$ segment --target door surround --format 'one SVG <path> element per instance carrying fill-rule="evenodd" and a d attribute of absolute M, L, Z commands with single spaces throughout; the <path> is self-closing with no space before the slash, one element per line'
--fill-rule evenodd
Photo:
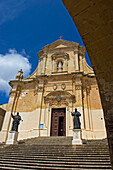
<path fill-rule="evenodd" d="M 50 136 L 66 136 L 66 108 L 52 108 L 51 111 L 51 125 L 50 132 Z"/>

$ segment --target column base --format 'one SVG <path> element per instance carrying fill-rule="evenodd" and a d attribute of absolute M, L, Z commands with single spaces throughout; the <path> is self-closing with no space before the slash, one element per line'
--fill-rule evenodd
<path fill-rule="evenodd" d="M 72 145 L 82 145 L 83 144 L 82 141 L 81 129 L 73 129 L 73 136 Z"/>
<path fill-rule="evenodd" d="M 7 138 L 6 144 L 17 144 L 18 143 L 17 140 L 18 136 L 18 132 L 14 131 L 10 131 L 8 134 L 8 140 Z"/>

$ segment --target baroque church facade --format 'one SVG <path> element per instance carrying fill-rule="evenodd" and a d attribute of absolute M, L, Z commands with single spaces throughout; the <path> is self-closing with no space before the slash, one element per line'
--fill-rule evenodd
<path fill-rule="evenodd" d="M 99 91 L 95 76 L 93 69 L 88 66 L 85 59 L 85 47 L 79 46 L 79 44 L 74 42 L 64 41 L 66 40 L 59 39 L 51 44 L 46 46 L 42 48 L 42 51 L 38 52 L 39 62 L 38 66 L 34 72 L 28 78 L 19 77 L 19 74 L 22 75 L 22 69 L 18 74 L 14 80 L 9 83 L 12 88 L 10 94 L 9 103 L 8 101 L 6 112 L 0 133 L 0 142 L 4 142 L 7 140 L 9 131 L 11 131 L 12 126 L 12 122 L 11 113 L 16 114 L 18 111 L 24 122 L 20 122 L 18 140 L 36 137 L 41 136 L 73 136 L 73 118 L 71 114 L 76 108 L 81 114 L 80 121 L 81 123 L 82 139 L 99 139 L 106 138 L 106 132 L 102 108 L 99 93 Z"/>

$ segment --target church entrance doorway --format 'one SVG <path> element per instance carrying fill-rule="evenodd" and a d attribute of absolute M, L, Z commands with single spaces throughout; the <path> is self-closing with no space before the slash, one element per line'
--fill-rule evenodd
<path fill-rule="evenodd" d="M 52 109 L 51 120 L 51 131 L 50 135 L 53 136 L 66 136 L 66 109 L 64 108 L 60 108 L 58 109 Z"/>

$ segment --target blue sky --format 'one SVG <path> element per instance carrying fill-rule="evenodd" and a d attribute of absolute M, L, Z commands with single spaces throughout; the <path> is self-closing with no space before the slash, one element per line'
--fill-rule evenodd
<path fill-rule="evenodd" d="M 37 52 L 41 50 L 42 47 L 55 41 L 62 35 L 64 40 L 73 41 L 83 45 L 83 43 L 76 27 L 67 11 L 64 6 L 61 0 L 4 0 L 0 0 L 0 105 L 8 102 L 10 88 L 8 84 L 9 81 L 14 79 L 19 69 L 22 68 L 24 72 L 24 77 L 25 77 L 32 73 L 36 68 L 38 63 L 38 59 Z M 86 53 L 86 58 L 90 66 L 90 62 Z"/>

